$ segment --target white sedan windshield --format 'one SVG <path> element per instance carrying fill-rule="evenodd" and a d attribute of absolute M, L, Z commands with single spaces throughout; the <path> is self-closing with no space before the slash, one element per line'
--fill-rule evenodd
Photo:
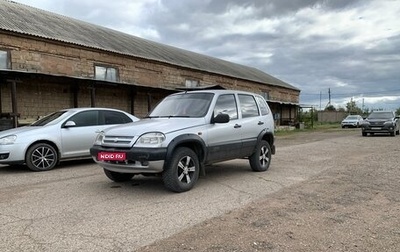
<path fill-rule="evenodd" d="M 66 112 L 64 111 L 57 111 L 59 112 L 55 112 L 46 116 L 31 124 L 31 126 L 43 126 L 53 121 L 58 118 Z"/>

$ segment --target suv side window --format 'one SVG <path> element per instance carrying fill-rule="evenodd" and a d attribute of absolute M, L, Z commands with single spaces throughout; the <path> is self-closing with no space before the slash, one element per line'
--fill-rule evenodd
<path fill-rule="evenodd" d="M 238 97 L 239 97 L 241 113 L 242 113 L 242 117 L 245 118 L 259 116 L 258 108 L 256 104 L 256 102 L 253 96 L 251 95 L 247 95 L 239 94 Z"/>
<path fill-rule="evenodd" d="M 257 96 L 256 99 L 260 109 L 262 115 L 266 115 L 270 113 L 269 112 L 268 106 L 264 98 L 260 97 Z"/>
<path fill-rule="evenodd" d="M 233 119 L 237 119 L 238 118 L 238 114 L 237 107 L 234 95 L 233 94 L 231 95 L 223 95 L 219 96 L 214 109 L 214 116 L 215 116 L 220 113 L 224 113 L 229 115 L 231 120 Z"/>

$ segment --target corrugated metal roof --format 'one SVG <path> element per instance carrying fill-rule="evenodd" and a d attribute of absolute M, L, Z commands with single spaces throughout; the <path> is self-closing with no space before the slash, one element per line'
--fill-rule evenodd
<path fill-rule="evenodd" d="M 0 0 L 0 29 L 17 33 L 39 37 L 107 51 L 166 63 L 189 68 L 233 77 L 287 88 L 295 90 L 299 89 L 268 74 L 255 68 L 234 63 L 182 49 L 151 41 L 107 28 L 46 11 L 25 5 L 6 0 Z"/>

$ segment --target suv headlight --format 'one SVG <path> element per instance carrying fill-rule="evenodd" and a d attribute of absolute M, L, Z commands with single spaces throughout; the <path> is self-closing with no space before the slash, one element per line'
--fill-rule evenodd
<path fill-rule="evenodd" d="M 394 126 L 394 122 L 392 121 L 387 121 L 383 123 L 385 124 L 383 125 Z"/>
<path fill-rule="evenodd" d="M 97 135 L 95 142 L 94 141 L 94 145 L 101 145 L 104 138 L 105 133 L 102 131 Z"/>
<path fill-rule="evenodd" d="M 160 146 L 161 144 L 166 138 L 164 134 L 159 132 L 153 132 L 149 133 L 146 133 L 139 137 L 135 145 L 135 146 L 146 147 L 151 147 Z"/>
<path fill-rule="evenodd" d="M 17 136 L 15 135 L 8 135 L 10 136 L 6 136 L 2 138 L 0 138 L 0 145 L 5 145 L 14 144 L 17 138 Z"/>

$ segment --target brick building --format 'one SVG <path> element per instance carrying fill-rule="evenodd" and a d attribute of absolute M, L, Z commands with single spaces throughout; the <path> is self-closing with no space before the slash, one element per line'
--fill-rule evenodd
<path fill-rule="evenodd" d="M 56 110 L 71 107 L 110 107 L 124 110 L 140 117 L 145 116 L 158 101 L 168 94 L 187 89 L 217 88 L 245 90 L 263 94 L 274 113 L 279 114 L 279 123 L 283 124 L 296 119 L 298 107 L 300 90 L 293 86 L 256 69 L 147 40 L 106 28 L 17 3 L 5 0 L 0 0 L 0 111 L 2 118 L 16 118 L 12 125 L 27 123 Z"/>

